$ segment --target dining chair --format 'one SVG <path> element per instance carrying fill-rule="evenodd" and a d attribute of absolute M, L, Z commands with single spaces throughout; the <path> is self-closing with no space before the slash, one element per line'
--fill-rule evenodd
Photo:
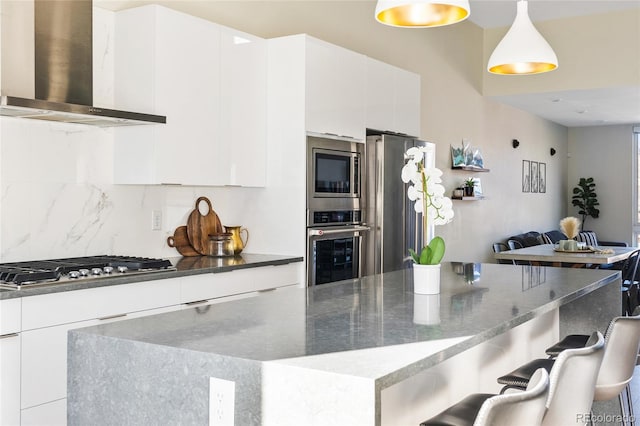
<path fill-rule="evenodd" d="M 594 401 L 607 401 L 617 397 L 618 398 L 623 419 L 634 419 L 633 408 L 629 384 L 633 376 L 640 347 L 640 315 L 635 316 L 617 316 L 610 322 L 605 335 L 605 353 L 596 383 Z M 589 336 L 583 335 L 569 335 L 551 347 L 546 349 L 546 353 L 551 357 L 555 357 L 565 350 L 577 347 L 582 347 Z M 627 415 L 625 416 L 625 408 L 623 393 L 626 394 Z"/>
<path fill-rule="evenodd" d="M 539 369 L 534 374 L 525 391 L 500 395 L 479 393 L 470 395 L 437 415 L 421 423 L 420 426 L 461 426 L 517 425 L 528 426 L 539 425 L 545 412 L 549 391 L 549 375 L 545 369 Z"/>
<path fill-rule="evenodd" d="M 633 315 L 635 310 L 640 304 L 638 288 L 640 284 L 640 277 L 637 276 L 640 274 L 638 267 L 640 263 L 640 249 L 639 249 L 632 252 L 623 264 L 621 272 L 622 285 L 621 289 L 622 293 L 622 312 L 629 316 Z"/>
<path fill-rule="evenodd" d="M 594 398 L 596 383 L 604 356 L 605 345 L 603 335 L 596 330 L 589 338 L 585 347 L 568 349 L 559 353 L 556 359 L 539 359 L 531 361 L 508 374 L 499 378 L 498 382 L 506 385 L 501 392 L 505 392 L 510 389 L 526 389 L 529 381 L 537 369 L 543 368 L 549 372 L 550 378 L 550 384 L 549 397 L 546 405 L 547 409 L 542 421 L 542 426 L 585 424 L 589 423 L 591 408 Z"/>
<path fill-rule="evenodd" d="M 507 244 L 500 242 L 496 243 L 493 243 L 493 253 L 497 253 L 511 249 L 507 246 Z M 515 261 L 506 259 L 499 259 L 496 261 L 500 264 L 516 264 Z"/>
<path fill-rule="evenodd" d="M 521 249 L 519 248 L 524 248 L 524 246 L 521 242 L 517 240 L 509 239 L 508 241 L 507 239 L 507 244 L 510 250 Z M 513 260 L 513 264 L 516 265 L 531 265 L 531 261 L 521 260 Z"/>

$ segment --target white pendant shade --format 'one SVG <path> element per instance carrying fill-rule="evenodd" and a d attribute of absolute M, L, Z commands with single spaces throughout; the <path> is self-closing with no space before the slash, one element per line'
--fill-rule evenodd
<path fill-rule="evenodd" d="M 496 74 L 516 75 L 535 74 L 555 70 L 558 66 L 558 61 L 555 53 L 549 44 L 534 26 L 529 17 L 527 1 L 522 0 L 517 2 L 517 12 L 515 20 L 508 32 L 496 47 L 489 59 L 487 68 L 489 72 Z"/>
<path fill-rule="evenodd" d="M 465 20 L 469 16 L 470 8 L 468 0 L 378 0 L 375 12 L 375 17 L 377 21 L 383 24 L 399 27 L 412 27 L 417 28 L 445 26 Z"/>

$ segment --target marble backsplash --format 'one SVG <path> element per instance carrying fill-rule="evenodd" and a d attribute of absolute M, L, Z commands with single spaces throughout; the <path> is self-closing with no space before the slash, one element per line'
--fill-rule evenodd
<path fill-rule="evenodd" d="M 277 225 L 282 218 L 276 206 L 285 206 L 292 201 L 287 193 L 278 189 L 250 188 L 113 185 L 113 137 L 111 129 L 1 117 L 0 122 L 0 262 L 105 254 L 168 257 L 179 255 L 176 250 L 167 246 L 166 240 L 179 225 L 184 226 L 198 196 L 208 196 L 223 224 L 244 226 L 250 230 L 250 240 L 245 251 L 255 253 L 288 254 L 302 256 L 304 252 L 304 238 L 286 239 Z M 152 210 L 162 211 L 162 229 L 158 232 L 151 229 Z"/>

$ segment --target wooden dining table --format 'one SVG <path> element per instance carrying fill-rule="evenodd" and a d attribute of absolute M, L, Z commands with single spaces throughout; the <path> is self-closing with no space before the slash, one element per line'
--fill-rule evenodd
<path fill-rule="evenodd" d="M 544 244 L 494 253 L 495 258 L 501 260 L 528 261 L 533 265 L 548 264 L 552 266 L 560 266 L 583 267 L 591 265 L 595 267 L 606 264 L 610 264 L 622 261 L 628 258 L 631 253 L 638 247 L 603 246 L 594 247 L 595 250 L 559 251 L 556 244 Z"/>

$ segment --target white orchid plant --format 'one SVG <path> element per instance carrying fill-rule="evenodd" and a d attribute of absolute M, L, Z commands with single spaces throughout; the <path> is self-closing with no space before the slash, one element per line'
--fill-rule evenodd
<path fill-rule="evenodd" d="M 441 183 L 442 171 L 436 168 L 425 168 L 425 153 L 429 150 L 425 147 L 411 147 L 405 152 L 406 165 L 402 168 L 401 177 L 403 182 L 410 183 L 407 192 L 408 198 L 415 202 L 414 208 L 417 213 L 422 213 L 424 242 L 427 241 L 428 228 L 430 219 L 436 225 L 442 225 L 450 222 L 454 216 L 452 200 L 444 195 L 445 190 Z M 435 265 L 440 263 L 445 253 L 445 243 L 441 237 L 436 236 L 417 254 L 412 248 L 409 251 L 415 263 L 426 265 Z"/>

